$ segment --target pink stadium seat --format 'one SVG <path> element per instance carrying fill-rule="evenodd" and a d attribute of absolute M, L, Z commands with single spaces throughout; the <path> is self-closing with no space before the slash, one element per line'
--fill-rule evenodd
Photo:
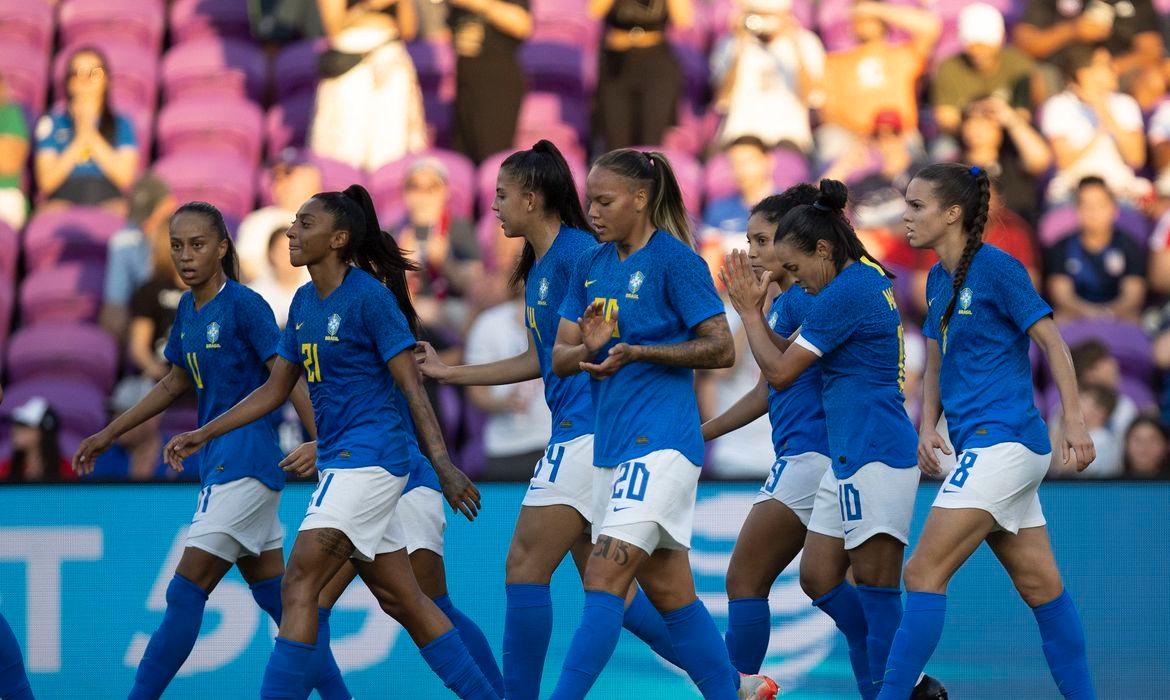
<path fill-rule="evenodd" d="M 597 55 L 580 47 L 559 42 L 529 41 L 521 48 L 520 59 L 528 79 L 529 91 L 544 91 L 579 97 L 590 94 L 596 85 L 597 75 Z"/>
<path fill-rule="evenodd" d="M 0 0 L 0 45 L 16 43 L 32 47 L 37 53 L 46 54 L 52 49 L 54 28 L 54 4 L 43 0 Z"/>
<path fill-rule="evenodd" d="M 0 40 L 0 71 L 6 82 L 9 99 L 23 107 L 27 119 L 31 122 L 42 114 L 46 105 L 49 86 L 49 56 L 48 49 L 5 37 Z"/>
<path fill-rule="evenodd" d="M 9 341 L 7 355 L 7 369 L 10 380 L 17 382 L 38 377 L 71 377 L 76 381 L 90 384 L 104 392 L 112 391 L 117 374 L 118 352 L 114 339 L 95 324 L 43 323 L 38 325 L 17 330 Z"/>
<path fill-rule="evenodd" d="M 255 165 L 260 160 L 264 117 L 259 106 L 243 98 L 217 95 L 204 97 L 192 97 L 168 102 L 159 113 L 158 122 L 159 157 L 180 153 L 190 153 L 194 155 L 225 154 Z"/>
<path fill-rule="evenodd" d="M 0 280 L 5 280 L 9 282 L 0 282 L 0 284 L 8 284 L 15 278 L 20 241 L 19 234 L 6 223 L 0 222 Z"/>
<path fill-rule="evenodd" d="M 637 146 L 632 149 L 648 153 L 655 151 L 663 153 L 671 165 L 679 184 L 684 202 L 687 209 L 693 217 L 699 217 L 703 200 L 703 167 L 696 158 L 688 153 L 658 146 Z"/>
<path fill-rule="evenodd" d="M 243 40 L 251 40 L 251 27 L 248 13 L 249 3 L 238 0 L 175 0 L 171 5 L 169 23 L 174 42 L 183 42 L 191 39 L 212 36 L 236 38 Z"/>
<path fill-rule="evenodd" d="M 283 150 L 288 147 L 301 148 L 305 146 L 314 108 L 315 92 L 301 92 L 283 98 L 269 109 L 265 118 L 265 131 L 268 160 L 275 160 Z"/>
<path fill-rule="evenodd" d="M 1140 325 L 1127 321 L 1112 319 L 1084 319 L 1061 324 L 1060 328 L 1064 339 L 1070 347 L 1090 339 L 1097 339 L 1104 343 L 1119 363 L 1122 375 L 1142 381 L 1149 381 L 1153 367 L 1152 342 Z"/>
<path fill-rule="evenodd" d="M 1051 208 L 1041 216 L 1037 229 L 1039 240 L 1043 247 L 1050 246 L 1077 230 L 1079 226 L 1075 204 L 1066 204 Z M 1127 206 L 1119 206 L 1116 226 L 1134 239 L 1141 246 L 1145 246 L 1152 232 L 1151 222 L 1142 213 Z"/>
<path fill-rule="evenodd" d="M 157 161 L 153 168 L 154 172 L 171 186 L 175 196 L 180 201 L 203 200 L 217 206 L 227 219 L 237 222 L 253 210 L 256 197 L 256 179 L 254 166 L 247 162 L 221 155 L 207 156 L 183 153 L 164 157 Z"/>
<path fill-rule="evenodd" d="M 79 262 L 102 267 L 105 263 L 108 243 L 115 233 L 124 226 L 124 219 L 103 209 L 95 207 L 70 207 L 45 211 L 34 216 L 27 225 L 23 243 L 26 268 L 31 271 L 44 270 L 67 262 Z"/>
<path fill-rule="evenodd" d="M 20 284 L 19 299 L 22 322 L 26 327 L 48 322 L 96 322 L 100 308 L 104 278 L 104 266 L 74 262 L 58 265 L 29 273 Z"/>
<path fill-rule="evenodd" d="M 773 178 L 777 192 L 800 182 L 809 180 L 809 167 L 804 155 L 790 149 L 776 149 L 772 152 L 775 163 L 773 173 Z M 735 194 L 736 190 L 728 157 L 723 153 L 718 153 L 709 159 L 704 168 L 704 186 L 707 203 Z"/>
<path fill-rule="evenodd" d="M 58 18 L 62 45 L 99 42 L 114 36 L 152 51 L 157 55 L 161 47 L 164 31 L 165 10 L 162 3 L 148 0 L 67 0 L 60 5 Z"/>
<path fill-rule="evenodd" d="M 170 100 L 192 95 L 227 94 L 245 97 L 260 103 L 265 96 L 268 73 L 267 62 L 260 47 L 246 41 L 206 36 L 185 41 L 169 49 L 164 56 L 162 66 L 162 81 L 165 99 Z"/>
<path fill-rule="evenodd" d="M 107 421 L 106 393 L 87 383 L 80 383 L 69 377 L 49 377 L 41 376 L 12 384 L 5 388 L 5 399 L 0 415 L 10 416 L 13 409 L 26 403 L 29 399 L 39 396 L 47 401 L 61 420 L 61 431 L 59 435 L 62 454 L 68 455 L 74 452 L 83 438 L 101 429 Z"/>

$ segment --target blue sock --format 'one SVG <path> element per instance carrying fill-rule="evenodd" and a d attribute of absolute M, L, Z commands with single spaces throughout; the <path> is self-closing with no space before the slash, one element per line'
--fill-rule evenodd
<path fill-rule="evenodd" d="M 919 680 L 920 675 L 940 640 L 944 624 L 946 605 L 946 595 L 920 592 L 908 592 L 905 610 L 891 649 L 883 682 L 878 700 L 908 700 Z"/>
<path fill-rule="evenodd" d="M 129 700 L 158 699 L 188 657 L 198 637 L 208 593 L 189 580 L 175 573 L 165 594 L 167 606 L 161 624 L 151 637 L 136 673 L 134 685 L 129 695 Z"/>
<path fill-rule="evenodd" d="M 893 639 L 900 624 L 903 610 L 900 589 L 865 586 L 859 585 L 857 588 L 867 623 L 867 637 L 866 642 L 871 678 L 874 685 L 880 689 Z"/>
<path fill-rule="evenodd" d="M 1043 650 L 1053 677 L 1063 697 L 1078 700 L 1095 700 L 1096 696 L 1087 662 L 1085 637 L 1081 621 L 1074 603 L 1066 590 L 1054 600 L 1033 608 L 1043 643 Z"/>
<path fill-rule="evenodd" d="M 860 597 L 856 588 L 847 581 L 843 581 L 824 595 L 811 603 L 832 618 L 837 627 L 846 638 L 850 660 L 861 697 L 865 700 L 873 700 L 877 695 L 877 688 L 872 682 L 867 649 L 867 641 L 868 629 Z"/>
<path fill-rule="evenodd" d="M 668 628 L 681 666 L 688 674 L 706 700 L 737 700 L 739 675 L 731 664 L 726 647 L 708 611 L 699 599 L 685 607 L 665 613 L 663 617 Z"/>
<path fill-rule="evenodd" d="M 281 590 L 282 576 L 277 576 L 272 578 L 260 581 L 250 585 L 252 595 L 257 604 L 279 625 L 281 621 Z"/>
<path fill-rule="evenodd" d="M 481 672 L 499 696 L 504 697 L 504 685 L 502 676 L 486 637 L 478 625 L 453 605 L 448 594 L 434 598 L 435 604 L 451 621 L 459 633 L 465 645 Z"/>
<path fill-rule="evenodd" d="M 13 631 L 4 617 L 0 614 L 0 697 L 10 700 L 33 700 L 30 684 L 25 670 L 22 653 Z"/>
<path fill-rule="evenodd" d="M 656 609 L 642 590 L 638 587 L 634 598 L 624 614 L 623 626 L 648 645 L 657 655 L 676 666 L 681 666 L 674 651 L 669 632 L 660 612 Z"/>
<path fill-rule="evenodd" d="M 550 589 L 548 584 L 507 584 L 506 589 L 507 603 L 504 628 L 502 663 L 506 699 L 511 700 L 538 700 L 544 664 L 551 637 L 553 619 Z"/>
<path fill-rule="evenodd" d="M 314 664 L 315 676 L 309 684 L 315 689 L 323 700 L 351 700 L 352 696 L 345 683 L 343 677 L 330 648 L 330 630 L 329 619 L 332 611 L 327 608 L 318 608 L 318 631 Z"/>
<path fill-rule="evenodd" d="M 316 651 L 314 646 L 286 639 L 278 636 L 263 676 L 261 691 L 261 700 L 303 700 L 308 697 L 309 691 L 306 671 L 311 667 Z"/>
<path fill-rule="evenodd" d="M 730 660 L 739 673 L 750 675 L 758 674 L 767 651 L 771 628 L 769 604 L 767 598 L 743 598 L 729 600 L 729 610 L 728 625 L 725 638 Z"/>
<path fill-rule="evenodd" d="M 420 649 L 423 658 L 438 677 L 460 698 L 467 700 L 499 700 L 500 696 L 496 693 L 477 666 L 460 637 L 458 630 L 454 628 Z"/>
<path fill-rule="evenodd" d="M 559 678 L 551 700 L 578 700 L 585 697 L 612 655 L 619 638 L 626 604 L 623 598 L 605 592 L 595 591 L 586 591 L 584 608 L 580 625 L 574 635 Z"/>

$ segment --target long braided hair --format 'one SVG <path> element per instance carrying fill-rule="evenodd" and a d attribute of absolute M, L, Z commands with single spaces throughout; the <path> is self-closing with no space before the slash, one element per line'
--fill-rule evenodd
<path fill-rule="evenodd" d="M 914 178 L 930 182 L 942 208 L 958 205 L 963 211 L 962 228 L 966 238 L 962 253 L 953 275 L 952 293 L 940 324 L 940 329 L 944 334 L 955 309 L 956 302 L 963 287 L 973 258 L 983 244 L 982 240 L 989 215 L 991 191 L 991 181 L 986 171 L 982 168 L 955 163 L 941 163 L 928 166 L 917 173 Z"/>

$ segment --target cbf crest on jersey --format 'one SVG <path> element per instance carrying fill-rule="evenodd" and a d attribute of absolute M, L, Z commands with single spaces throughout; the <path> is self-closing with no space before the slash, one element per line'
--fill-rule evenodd
<path fill-rule="evenodd" d="M 550 285 L 548 279 L 544 277 L 542 277 L 539 282 L 538 289 L 538 305 L 547 305 L 547 297 L 550 289 Z"/>
<path fill-rule="evenodd" d="M 339 330 L 341 319 L 338 314 L 334 313 L 328 317 L 326 325 L 326 333 L 325 340 L 335 342 L 339 340 L 337 334 Z"/>
<path fill-rule="evenodd" d="M 770 328 L 774 331 L 776 327 L 778 320 L 778 311 L 772 311 L 769 315 L 767 320 L 769 328 Z"/>
<path fill-rule="evenodd" d="M 645 280 L 644 274 L 640 271 L 637 271 L 630 276 L 628 287 L 628 292 L 625 298 L 638 299 L 638 292 Z"/>
<path fill-rule="evenodd" d="M 217 342 L 220 336 L 221 326 L 216 322 L 211 322 L 206 329 L 206 348 L 218 348 L 220 347 Z"/>
<path fill-rule="evenodd" d="M 959 309 L 958 313 L 962 315 L 971 315 L 972 313 L 970 309 L 973 299 L 973 293 L 971 289 L 965 286 L 960 292 L 958 301 L 959 305 Z"/>

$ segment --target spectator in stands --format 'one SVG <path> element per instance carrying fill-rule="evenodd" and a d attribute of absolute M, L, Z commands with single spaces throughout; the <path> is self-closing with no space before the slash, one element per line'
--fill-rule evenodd
<path fill-rule="evenodd" d="M 693 23 L 694 9 L 692 0 L 589 0 L 589 16 L 604 20 L 604 25 L 597 92 L 597 119 L 606 149 L 661 144 L 666 130 L 676 122 L 676 109 L 682 92 L 684 74 L 668 42 L 666 33 L 668 25 L 687 30 Z"/>
<path fill-rule="evenodd" d="M 0 72 L 0 221 L 17 230 L 23 227 L 27 217 L 28 202 L 22 187 L 22 176 L 29 152 L 29 134 L 23 110 L 19 104 L 9 101 L 7 86 L 4 76 Z"/>
<path fill-rule="evenodd" d="M 1070 350 L 1078 384 L 1082 386 L 1098 386 L 1117 393 L 1111 409 L 1107 412 L 1106 426 L 1116 436 L 1122 436 L 1139 414 L 1139 408 L 1132 398 L 1120 392 L 1121 388 L 1121 373 L 1119 363 L 1104 343 L 1096 338 L 1076 343 Z"/>
<path fill-rule="evenodd" d="M 131 123 L 127 118 L 114 112 L 109 99 L 111 79 L 104 55 L 94 48 L 81 48 L 69 58 L 66 79 L 66 105 L 54 109 L 40 118 L 35 127 L 36 145 L 35 169 L 37 188 L 50 199 L 73 204 L 107 206 L 121 213 L 125 212 L 124 192 L 128 190 L 138 169 L 139 153 Z"/>
<path fill-rule="evenodd" d="M 763 142 L 755 136 L 740 136 L 724 149 L 730 163 L 732 174 L 736 187 L 735 193 L 708 203 L 703 214 L 703 226 L 700 241 L 700 252 L 711 268 L 713 276 L 723 265 L 723 256 L 736 248 L 744 248 L 750 207 L 774 192 L 773 172 L 775 163 Z"/>
<path fill-rule="evenodd" d="M 961 53 L 946 59 L 940 64 L 931 85 L 931 98 L 935 120 L 941 131 L 953 135 L 958 133 L 962 115 L 970 105 L 992 95 L 1007 105 L 1031 108 L 1028 92 L 1033 63 L 1029 57 L 1013 46 L 1004 46 L 1004 20 L 998 9 L 986 3 L 980 2 L 965 6 L 958 17 L 958 35 L 963 48 Z M 1027 115 L 1022 115 L 1022 121 L 1027 122 Z"/>
<path fill-rule="evenodd" d="M 456 88 L 454 110 L 454 147 L 478 164 L 493 154 L 512 148 L 520 107 L 526 91 L 525 79 L 518 57 L 519 46 L 532 32 L 533 23 L 528 0 L 448 0 L 450 10 L 448 18 L 457 59 L 455 68 Z"/>
<path fill-rule="evenodd" d="M 281 159 L 271 167 L 271 186 L 272 204 L 261 208 L 247 215 L 239 225 L 236 240 L 236 248 L 240 262 L 242 280 L 246 282 L 258 279 L 269 270 L 269 241 L 274 228 L 289 226 L 301 204 L 323 189 L 320 169 L 307 157 L 307 153 L 287 148 Z M 301 279 L 305 282 L 309 281 L 308 272 L 304 270 Z"/>
<path fill-rule="evenodd" d="M 1124 200 L 1131 201 L 1145 196 L 1150 190 L 1148 182 L 1136 176 L 1135 170 L 1144 164 L 1146 155 L 1142 116 L 1134 98 L 1117 91 L 1118 81 L 1108 49 L 1074 45 L 1064 51 L 1064 68 L 1069 84 L 1065 91 L 1049 99 L 1042 108 L 1041 131 L 1053 147 L 1057 171 L 1048 188 L 1047 197 L 1049 204 L 1059 203 L 1070 198 L 1077 183 L 1086 176 L 1099 176 L 1107 182 L 1111 190 Z"/>
<path fill-rule="evenodd" d="M 1157 294 L 1163 295 L 1170 294 L 1170 202 L 1163 200 L 1162 205 L 1166 208 L 1157 221 L 1149 241 L 1149 253 L 1150 257 L 1147 276 L 1151 291 Z M 1170 309 L 1167 309 L 1167 318 L 1170 319 Z"/>
<path fill-rule="evenodd" d="M 538 379 L 509 385 L 467 387 L 466 395 L 473 404 L 488 414 L 483 436 L 486 461 L 484 478 L 522 480 L 530 478 L 535 465 L 542 457 L 549 435 L 550 412 L 543 398 L 543 387 Z M 473 322 L 467 337 L 465 363 L 480 364 L 501 360 L 524 353 L 530 343 L 524 321 L 525 308 L 522 297 L 513 292 L 513 299 L 484 311 Z"/>
<path fill-rule="evenodd" d="M 343 0 L 317 0 L 320 18 L 330 46 L 319 62 L 322 75 L 317 91 L 315 111 L 309 134 L 309 146 L 316 154 L 346 163 L 354 167 L 371 171 L 427 147 L 427 130 L 421 92 L 413 64 L 404 42 L 413 39 L 418 29 L 414 3 L 408 0 L 376 0 L 354 3 Z"/>
<path fill-rule="evenodd" d="M 153 381 L 159 381 L 169 372 L 169 366 L 163 352 L 184 288 L 170 257 L 169 227 L 165 221 L 153 233 L 155 240 L 153 248 L 153 272 L 151 278 L 135 292 L 131 300 L 129 333 L 127 349 L 132 365 L 144 376 Z"/>
<path fill-rule="evenodd" d="M 871 135 L 877 114 L 892 110 L 899 115 L 900 122 L 908 132 L 918 133 L 917 81 L 922 74 L 941 29 L 939 18 L 928 10 L 865 0 L 854 5 L 852 26 L 859 46 L 829 53 L 826 60 L 825 83 L 829 87 L 821 116 L 823 124 L 816 132 L 818 157 L 823 164 L 832 163 L 859 140 Z M 896 43 L 889 38 L 890 28 L 903 30 L 912 36 L 908 43 Z"/>
<path fill-rule="evenodd" d="M 136 183 L 130 193 L 126 226 L 111 238 L 108 248 L 100 323 L 119 343 L 123 342 L 129 320 L 129 308 L 133 293 L 150 279 L 153 267 L 155 237 L 144 232 L 153 232 L 164 226 L 177 205 L 168 185 L 161 178 L 147 172 Z"/>
<path fill-rule="evenodd" d="M 1165 99 L 1154 109 L 1148 120 L 1147 136 L 1151 160 L 1150 165 L 1154 174 L 1156 191 L 1159 196 L 1165 198 L 1170 198 L 1170 99 Z"/>
<path fill-rule="evenodd" d="M 719 134 L 720 143 L 729 144 L 743 136 L 754 136 L 770 146 L 785 143 L 807 154 L 812 150 L 812 135 L 809 120 L 809 108 L 820 108 L 824 101 L 824 47 L 816 34 L 803 27 L 792 11 L 792 0 L 742 0 L 732 20 L 732 33 L 722 39 L 713 52 L 710 60 L 716 110 L 725 115 Z"/>
<path fill-rule="evenodd" d="M 1155 65 L 1161 62 L 1163 55 L 1163 39 L 1158 29 L 1159 19 L 1151 0 L 1030 0 L 1024 16 L 1015 29 L 1014 39 L 1018 46 L 1035 59 L 1045 61 L 1059 60 L 1061 54 L 1074 46 L 1090 46 L 1102 43 L 1116 59 L 1116 68 L 1119 74 L 1142 65 Z"/>
<path fill-rule="evenodd" d="M 444 300 L 462 296 L 482 269 L 480 249 L 472 223 L 466 219 L 452 215 L 449 208 L 449 174 L 442 162 L 432 157 L 424 157 L 415 161 L 408 170 L 404 184 L 404 201 L 407 210 L 406 217 L 392 232 L 397 242 L 421 268 L 415 277 L 415 293 L 429 295 Z"/>
<path fill-rule="evenodd" d="M 1076 191 L 1078 230 L 1055 244 L 1047 251 L 1045 267 L 1048 274 L 1048 293 L 1057 316 L 1062 319 L 1110 316 L 1136 321 L 1144 303 L 1147 289 L 1145 254 L 1129 235 L 1116 227 L 1117 206 L 1111 191 L 1100 177 L 1087 177 L 1080 182 Z"/>
<path fill-rule="evenodd" d="M 981 167 L 987 171 L 997 185 L 1004 205 L 1033 225 L 1039 219 L 1038 181 L 1052 165 L 1052 152 L 1045 140 L 1019 111 L 1013 108 L 1001 97 L 993 96 L 970 103 L 965 109 L 959 133 L 962 147 L 962 162 Z"/>
<path fill-rule="evenodd" d="M 1124 475 L 1130 478 L 1141 479 L 1166 478 L 1170 477 L 1170 444 L 1166 429 L 1156 416 L 1139 416 L 1130 426 L 1125 435 L 1124 448 Z"/>
<path fill-rule="evenodd" d="M 11 415 L 11 433 L 12 453 L 10 457 L 0 462 L 0 479 L 8 481 L 36 482 L 70 480 L 75 479 L 70 460 L 62 455 L 58 439 L 60 423 L 57 415 L 45 398 L 33 397 L 20 406 L 14 409 Z"/>
<path fill-rule="evenodd" d="M 282 330 L 286 325 L 290 306 L 295 292 L 308 280 L 304 279 L 304 268 L 294 267 L 291 263 L 287 235 L 288 225 L 276 227 L 270 234 L 268 248 L 268 265 L 266 270 L 258 277 L 249 282 L 247 286 L 261 295 L 273 310 L 278 325 Z"/>

